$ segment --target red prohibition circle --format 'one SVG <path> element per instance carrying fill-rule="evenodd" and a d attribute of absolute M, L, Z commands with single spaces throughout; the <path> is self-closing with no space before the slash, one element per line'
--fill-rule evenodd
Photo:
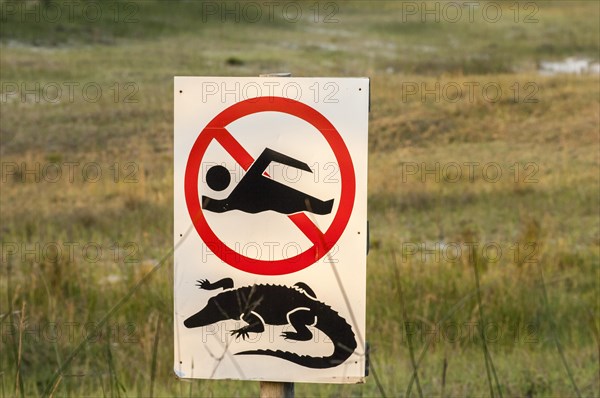
<path fill-rule="evenodd" d="M 188 211 L 195 228 L 203 241 L 215 255 L 228 264 L 242 271 L 262 275 L 283 275 L 299 271 L 319 261 L 337 242 L 344 231 L 351 215 L 354 202 L 356 185 L 353 163 L 348 150 L 340 134 L 327 118 L 310 106 L 288 98 L 267 96 L 249 99 L 237 103 L 224 110 L 211 120 L 199 135 L 191 149 L 185 172 L 185 195 Z M 290 258 L 269 261 L 247 257 L 233 250 L 220 240 L 209 226 L 201 208 L 198 182 L 202 159 L 209 145 L 213 139 L 218 141 L 246 171 L 250 167 L 254 160 L 224 127 L 242 117 L 256 113 L 268 111 L 285 113 L 302 119 L 314 126 L 323 136 L 333 151 L 340 168 L 341 182 L 341 193 L 338 209 L 331 224 L 325 233 L 321 232 L 303 212 L 287 216 L 307 237 L 313 244 L 310 248 Z"/>

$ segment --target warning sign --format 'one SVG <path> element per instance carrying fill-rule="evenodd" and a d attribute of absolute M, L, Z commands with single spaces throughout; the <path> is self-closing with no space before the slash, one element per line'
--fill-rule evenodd
<path fill-rule="evenodd" d="M 181 378 L 226 378 L 283 381 L 360 382 L 365 374 L 365 344 L 366 192 L 369 79 L 214 78 L 178 77 L 175 82 L 174 214 L 175 278 L 175 372 Z"/>

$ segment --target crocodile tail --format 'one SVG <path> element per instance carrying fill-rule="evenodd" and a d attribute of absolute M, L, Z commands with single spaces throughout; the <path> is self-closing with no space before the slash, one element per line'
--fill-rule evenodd
<path fill-rule="evenodd" d="M 235 354 L 238 355 L 265 355 L 280 358 L 292 362 L 305 367 L 319 369 L 330 368 L 338 365 L 346 359 L 336 360 L 334 358 L 335 354 L 329 357 L 313 357 L 304 355 L 302 356 L 291 352 L 278 350 L 277 351 L 269 350 L 254 350 L 250 351 L 245 351 Z"/>
<path fill-rule="evenodd" d="M 334 351 L 330 356 L 324 357 L 315 357 L 304 355 L 299 355 L 291 352 L 278 350 L 250 350 L 237 353 L 236 355 L 265 355 L 280 358 L 297 364 L 305 367 L 319 369 L 335 367 L 346 361 L 356 349 L 357 345 L 356 339 L 351 327 L 339 314 L 326 305 L 322 304 L 318 312 L 318 318 L 315 327 L 324 333 L 330 338 L 334 345 Z"/>

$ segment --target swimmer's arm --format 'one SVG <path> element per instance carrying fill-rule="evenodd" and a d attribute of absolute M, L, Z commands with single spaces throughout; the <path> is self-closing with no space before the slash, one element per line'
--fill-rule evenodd
<path fill-rule="evenodd" d="M 251 169 L 255 169 L 254 168 L 262 174 L 271 162 L 275 162 L 279 163 L 302 170 L 312 173 L 312 171 L 309 166 L 305 163 L 273 150 L 266 148 L 252 166 Z"/>

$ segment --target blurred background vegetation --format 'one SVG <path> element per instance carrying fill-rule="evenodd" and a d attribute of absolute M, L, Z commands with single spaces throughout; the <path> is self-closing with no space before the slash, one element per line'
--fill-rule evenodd
<path fill-rule="evenodd" d="M 372 246 L 368 259 L 367 339 L 371 347 L 372 374 L 365 385 L 296 385 L 297 396 L 486 396 L 493 392 L 507 396 L 599 396 L 599 143 L 599 3 L 590 1 L 478 2 L 465 3 L 368 1 L 282 3 L 255 15 L 245 2 L 155 1 L 0 1 L 0 153 L 2 164 L 0 200 L 1 282 L 0 395 L 34 396 L 52 392 L 57 396 L 256 396 L 259 383 L 223 381 L 179 382 L 172 373 L 173 270 L 169 252 L 172 246 L 173 75 L 255 76 L 265 72 L 290 71 L 295 76 L 367 76 L 371 78 L 369 213 Z M 460 165 L 461 176 L 452 175 L 451 163 Z M 128 298 L 114 311 L 110 312 L 122 297 Z M 487 378 L 486 363 L 496 374 Z M 412 378 L 418 360 L 418 380 Z"/>

